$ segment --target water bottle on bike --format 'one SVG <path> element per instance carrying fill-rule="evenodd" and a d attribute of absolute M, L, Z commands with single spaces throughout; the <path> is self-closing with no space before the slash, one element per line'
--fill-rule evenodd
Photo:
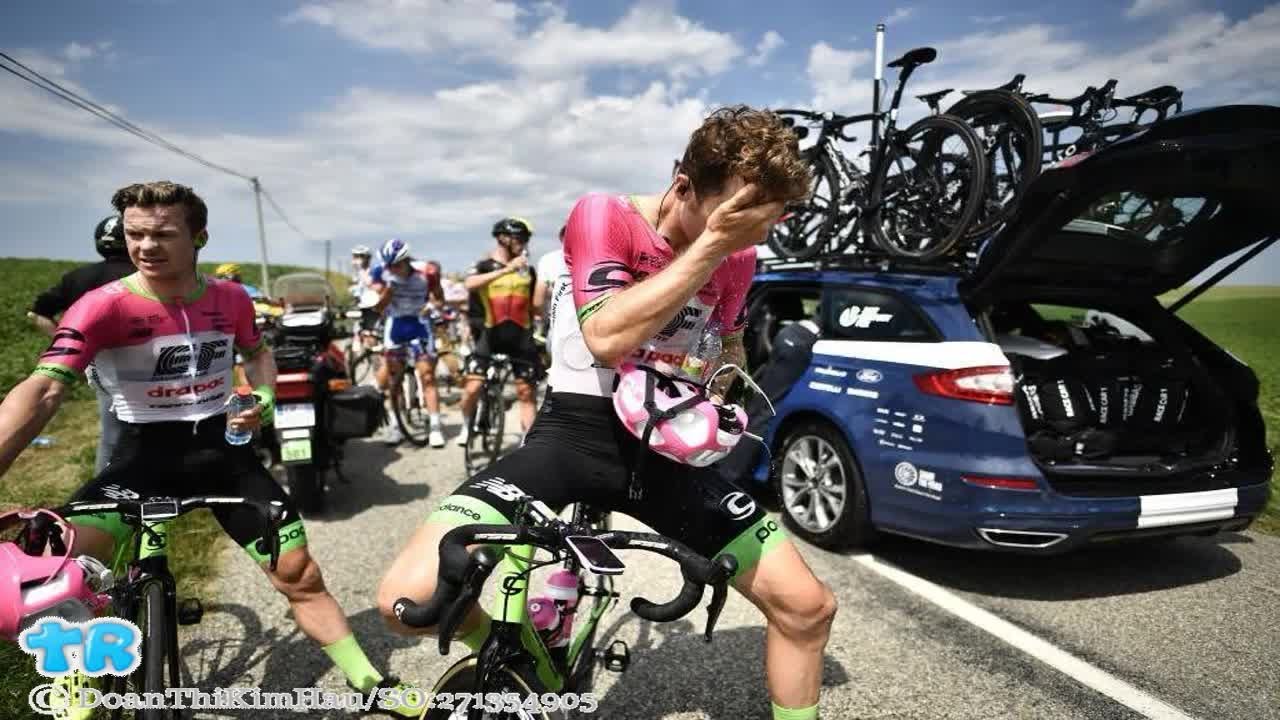
<path fill-rule="evenodd" d="M 251 387 L 244 385 L 236 388 L 235 392 L 229 400 L 226 415 L 228 423 L 225 434 L 226 443 L 236 446 L 248 444 L 252 438 L 252 430 L 235 431 L 230 424 L 231 419 L 243 412 L 251 409 L 257 404 L 257 398 L 253 395 Z"/>

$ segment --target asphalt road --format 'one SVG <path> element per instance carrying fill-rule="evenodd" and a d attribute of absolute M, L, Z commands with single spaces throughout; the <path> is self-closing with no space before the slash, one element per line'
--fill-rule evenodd
<path fill-rule="evenodd" d="M 1157 710 L 1138 711 L 1100 692 L 1080 673 L 1062 671 L 960 617 L 984 610 L 1083 662 L 1093 675 L 1116 678 L 1189 717 L 1211 720 L 1280 718 L 1280 539 L 1251 532 L 1099 549 L 1056 558 L 1032 558 L 958 551 L 906 539 L 886 539 L 868 557 L 834 554 L 803 545 L 801 550 L 817 574 L 832 586 L 841 605 L 826 656 L 821 706 L 823 718 L 1037 718 L 1068 719 L 1161 717 Z M 379 668 L 429 686 L 464 650 L 460 644 L 445 658 L 433 644 L 389 635 L 373 604 L 380 573 L 433 505 L 463 479 L 461 449 L 395 448 L 361 442 L 352 444 L 346 465 L 350 483 L 333 488 L 329 513 L 307 521 L 310 546 L 369 656 Z M 599 718 L 617 719 L 769 718 L 769 702 L 763 685 L 763 621 L 752 605 L 732 593 L 712 645 L 701 641 L 702 610 L 673 625 L 642 622 L 622 604 L 602 621 L 605 640 L 623 639 L 631 646 L 632 665 L 625 674 L 598 674 Z M 231 549 L 222 575 L 205 598 L 206 616 L 200 625 L 181 629 L 182 659 L 191 684 L 204 688 L 254 685 L 273 692 L 313 686 L 344 692 L 344 681 L 320 650 L 295 628 L 284 603 L 249 559 Z M 642 590 L 653 596 L 678 590 L 678 573 L 658 558 L 635 555 L 618 588 L 625 594 Z M 906 571 L 955 601 L 948 610 L 877 569 L 886 565 Z M 269 718 L 287 716 L 279 711 L 243 711 L 228 715 L 199 713 L 197 717 Z M 346 717 L 314 711 L 312 717 Z"/>

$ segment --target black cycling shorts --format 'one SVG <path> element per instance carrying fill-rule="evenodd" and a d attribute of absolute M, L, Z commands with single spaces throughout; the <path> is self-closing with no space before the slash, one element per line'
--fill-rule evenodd
<path fill-rule="evenodd" d="M 225 441 L 225 415 L 217 415 L 197 422 L 124 423 L 120 439 L 105 470 L 73 494 L 71 501 L 119 500 L 158 496 L 181 498 L 210 495 L 240 497 L 266 501 L 278 500 L 286 511 L 280 530 L 282 552 L 306 545 L 306 534 L 301 518 L 286 492 L 262 465 L 251 444 L 232 446 Z M 269 558 L 256 547 L 262 536 L 263 520 L 255 509 L 244 505 L 210 509 L 215 518 L 227 534 L 259 563 Z M 118 550 L 134 530 L 124 523 L 118 513 L 99 513 L 71 518 L 73 524 L 101 529 L 113 535 Z"/>
<path fill-rule="evenodd" d="M 512 360 L 512 374 L 516 379 L 535 384 L 541 379 L 543 372 L 541 356 L 530 331 L 510 322 L 505 322 L 486 329 L 481 335 L 472 354 L 468 358 L 465 374 L 471 376 L 483 376 L 488 368 L 488 356 L 497 353 L 508 355 Z"/>
<path fill-rule="evenodd" d="M 522 446 L 492 464 L 435 505 L 429 521 L 457 525 L 476 523 L 510 524 L 518 500 L 526 494 L 558 510 L 573 502 L 585 502 L 598 509 L 623 513 L 684 544 L 707 558 L 727 551 L 737 557 L 739 574 L 753 567 L 763 554 L 780 544 L 786 535 L 777 522 L 769 517 L 739 485 L 721 477 L 714 466 L 700 468 L 677 463 L 648 450 L 642 469 L 642 497 L 633 501 L 627 493 L 640 442 L 617 421 L 610 398 L 550 392 Z"/>

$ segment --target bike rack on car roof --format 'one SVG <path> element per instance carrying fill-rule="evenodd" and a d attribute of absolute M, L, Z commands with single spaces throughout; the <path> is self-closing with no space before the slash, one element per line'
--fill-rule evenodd
<path fill-rule="evenodd" d="M 822 254 L 806 260 L 797 260 L 779 257 L 759 258 L 756 264 L 756 273 L 779 272 L 818 272 L 830 270 L 883 273 L 902 273 L 932 275 L 967 275 L 977 263 L 977 252 L 967 252 L 963 258 L 951 258 L 922 262 L 893 258 L 888 255 L 868 250 L 853 252 Z"/>

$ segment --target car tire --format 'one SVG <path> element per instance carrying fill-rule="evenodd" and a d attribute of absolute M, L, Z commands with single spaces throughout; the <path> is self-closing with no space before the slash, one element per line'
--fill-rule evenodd
<path fill-rule="evenodd" d="M 825 549 L 838 550 L 864 546 L 873 542 L 877 534 L 870 522 L 868 497 L 862 473 L 842 434 L 830 424 L 822 421 L 806 421 L 790 429 L 780 442 L 772 482 L 781 507 L 780 513 L 787 527 L 795 534 L 809 542 Z M 836 496 L 843 496 L 843 502 L 835 503 Z M 819 458 L 826 467 L 818 467 Z"/>

